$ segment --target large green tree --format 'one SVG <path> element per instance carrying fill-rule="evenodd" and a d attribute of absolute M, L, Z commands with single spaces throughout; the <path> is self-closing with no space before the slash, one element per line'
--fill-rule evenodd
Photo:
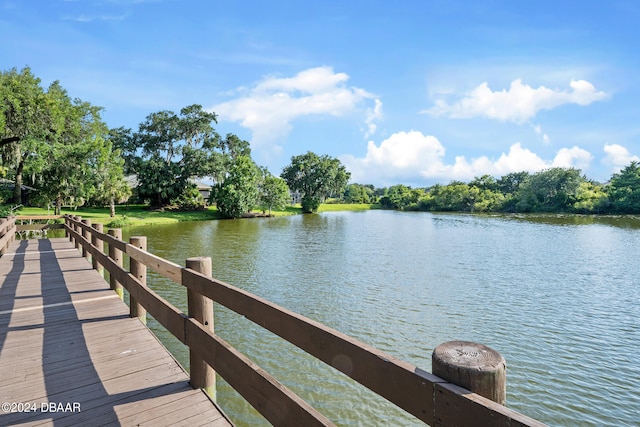
<path fill-rule="evenodd" d="M 580 170 L 573 168 L 568 168 L 554 167 L 536 173 L 532 175 L 519 187 L 516 205 L 517 210 L 527 212 L 564 212 L 573 210 L 575 204 L 577 200 L 577 195 L 578 189 L 581 183 L 587 180 L 580 175 Z"/>
<path fill-rule="evenodd" d="M 33 173 L 38 173 L 49 159 L 50 142 L 60 131 L 60 127 L 63 123 L 55 93 L 46 93 L 40 84 L 40 79 L 34 76 L 30 68 L 26 67 L 19 72 L 14 68 L 6 72 L 0 73 L 0 148 L 2 155 L 3 166 L 9 170 L 9 175 L 14 179 L 14 203 L 21 203 L 21 189 L 25 168 L 30 168 Z M 58 87 L 57 81 L 52 87 Z"/>
<path fill-rule="evenodd" d="M 136 143 L 131 129 L 123 127 L 109 129 L 109 138 L 112 144 L 114 151 L 118 151 L 123 160 L 123 165 L 122 165 L 124 174 L 128 175 L 137 173 L 139 169 L 141 160 L 140 156 L 138 155 Z"/>
<path fill-rule="evenodd" d="M 349 180 L 350 174 L 338 159 L 326 155 L 320 156 L 312 152 L 308 152 L 305 154 L 291 157 L 291 164 L 285 167 L 281 175 L 291 190 L 302 192 L 302 210 L 306 213 L 316 212 L 322 201 L 328 196 L 341 193 Z"/>
<path fill-rule="evenodd" d="M 383 197 L 380 198 L 380 204 L 383 208 L 405 210 L 410 208 L 417 203 L 419 199 L 423 194 L 414 190 L 410 187 L 402 184 L 398 184 L 388 188 Z"/>
<path fill-rule="evenodd" d="M 132 149 L 140 149 L 143 156 L 137 161 L 138 191 L 141 198 L 149 199 L 153 205 L 165 205 L 185 191 L 190 177 L 201 177 L 207 175 L 207 155 L 220 145 L 220 137 L 211 124 L 216 123 L 216 115 L 203 110 L 200 105 L 192 105 L 183 108 L 178 115 L 171 111 L 161 111 L 150 114 L 139 126 L 139 131 L 133 135 L 134 143 Z M 126 132 L 123 132 L 122 144 L 126 143 Z"/>
<path fill-rule="evenodd" d="M 121 202 L 129 194 L 123 179 L 122 160 L 119 151 L 113 149 L 107 126 L 101 119 L 101 108 L 77 99 L 72 100 L 61 86 L 58 84 L 49 88 L 48 94 L 56 99 L 58 116 L 61 123 L 56 127 L 57 131 L 54 137 L 49 141 L 51 158 L 56 160 L 48 162 L 42 169 L 40 173 L 35 175 L 40 199 L 48 203 L 54 202 L 58 214 L 62 205 L 80 206 L 92 199 L 103 204 L 110 204 L 113 210 L 116 199 Z"/>
<path fill-rule="evenodd" d="M 122 175 L 119 154 L 113 151 L 108 136 L 108 130 L 100 116 L 101 108 L 79 99 L 72 99 L 58 81 L 53 82 L 45 91 L 40 85 L 40 80 L 33 75 L 28 67 L 19 72 L 15 69 L 0 74 L 0 147 L 2 154 L 3 165 L 14 180 L 14 202 L 21 203 L 21 187 L 25 176 L 30 179 L 30 184 L 37 188 L 36 199 L 44 204 L 55 203 L 57 213 L 63 204 L 77 206 L 81 205 L 100 191 L 109 192 L 108 188 L 122 187 Z"/>
<path fill-rule="evenodd" d="M 375 197 L 374 194 L 374 189 L 373 185 L 364 185 L 355 183 L 353 184 L 348 184 L 345 189 L 343 196 L 344 201 L 347 203 L 361 204 L 365 204 L 372 203 Z"/>
<path fill-rule="evenodd" d="M 160 111 L 149 115 L 132 137 L 133 143 L 128 140 L 126 129 L 117 131 L 120 146 L 127 149 L 126 153 L 136 153 L 140 149 L 141 157 L 129 159 L 127 168 L 138 173 L 138 192 L 141 197 L 150 200 L 153 205 L 165 205 L 187 190 L 189 178 L 213 177 L 221 185 L 236 156 L 250 156 L 249 144 L 230 133 L 223 140 L 212 125 L 217 122 L 215 113 L 204 111 L 201 105 L 194 104 L 181 109 L 179 114 L 169 111 Z"/>
<path fill-rule="evenodd" d="M 640 213 L 640 163 L 636 161 L 632 161 L 629 165 L 622 169 L 620 172 L 613 175 L 608 188 L 608 192 L 614 211 L 622 213 Z"/>
<path fill-rule="evenodd" d="M 95 162 L 93 169 L 94 181 L 94 185 L 95 191 L 91 200 L 100 205 L 109 205 L 110 209 L 110 216 L 114 217 L 116 213 L 115 209 L 116 203 L 122 203 L 128 200 L 132 192 L 130 187 L 124 179 L 124 168 L 125 160 L 122 156 L 120 151 L 113 148 L 111 140 L 105 140 L 104 143 L 97 147 Z"/>
<path fill-rule="evenodd" d="M 270 216 L 272 209 L 283 209 L 291 200 L 289 188 L 283 178 L 273 176 L 268 172 L 263 175 L 262 180 L 258 187 L 259 191 L 259 199 L 260 203 L 264 209 L 268 209 Z"/>
<path fill-rule="evenodd" d="M 432 203 L 432 209 L 438 211 L 472 211 L 479 190 L 475 187 L 471 187 L 466 183 L 458 181 L 453 181 L 447 185 L 433 187 L 428 191 L 433 198 Z"/>
<path fill-rule="evenodd" d="M 230 218 L 238 218 L 251 211 L 258 201 L 258 185 L 260 177 L 260 171 L 250 157 L 241 155 L 232 160 L 231 166 L 223 182 L 218 184 L 213 194 L 213 198 L 220 213 L 224 216 Z"/>
<path fill-rule="evenodd" d="M 604 212 L 609 208 L 610 203 L 609 198 L 602 185 L 596 183 L 591 181 L 585 181 L 580 183 L 576 191 L 576 200 L 573 206 L 576 212 L 583 213 L 596 213 L 596 214 Z"/>

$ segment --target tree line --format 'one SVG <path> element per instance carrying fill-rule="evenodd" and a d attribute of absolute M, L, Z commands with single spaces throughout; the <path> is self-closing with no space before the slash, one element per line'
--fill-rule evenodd
<path fill-rule="evenodd" d="M 438 184 L 425 188 L 413 188 L 401 184 L 381 189 L 377 189 L 370 185 L 351 184 L 347 186 L 342 198 L 346 202 L 377 203 L 383 208 L 389 209 L 429 211 L 484 212 L 557 212 L 591 214 L 640 214 L 640 162 L 634 161 L 613 176 L 605 185 L 582 176 L 580 169 L 555 167 L 533 173 L 523 172 L 510 173 L 497 179 L 489 175 L 478 177 L 467 183 L 460 181 L 453 181 L 446 185 Z"/>
<path fill-rule="evenodd" d="M 223 136 L 216 131 L 217 115 L 196 104 L 184 107 L 177 113 L 166 110 L 150 113 L 135 131 L 124 127 L 108 128 L 101 117 L 102 108 L 70 96 L 57 80 L 45 88 L 27 66 L 19 72 L 16 68 L 0 73 L 0 203 L 28 204 L 53 207 L 58 214 L 62 206 L 109 205 L 114 216 L 116 204 L 132 200 L 158 208 L 191 210 L 204 208 L 207 203 L 215 204 L 222 216 L 234 218 L 243 216 L 257 208 L 266 211 L 283 208 L 290 203 L 292 194 L 299 195 L 303 212 L 315 212 L 327 198 L 348 203 L 376 203 L 387 209 L 433 211 L 488 212 L 640 213 L 640 163 L 633 161 L 603 185 L 588 179 L 575 168 L 552 168 L 533 173 L 525 172 L 510 173 L 497 179 L 489 175 L 474 178 L 471 182 L 454 181 L 425 188 L 413 188 L 400 184 L 380 189 L 371 185 L 349 184 L 350 174 L 338 159 L 309 152 L 291 158 L 291 163 L 276 177 L 253 161 L 249 143 L 230 133 Z M 206 177 L 214 182 L 209 200 L 204 200 L 194 182 Z M 25 185 L 34 190 L 27 193 Z"/>
<path fill-rule="evenodd" d="M 115 215 L 115 205 L 133 198 L 152 207 L 189 210 L 202 209 L 208 203 L 215 203 L 222 216 L 234 218 L 243 216 L 257 207 L 265 211 L 283 207 L 291 202 L 291 190 L 302 194 L 303 212 L 315 212 L 322 201 L 329 195 L 341 192 L 351 176 L 338 160 L 310 152 L 294 157 L 278 178 L 252 160 L 249 143 L 230 133 L 223 137 L 216 131 L 217 116 L 196 104 L 183 107 L 179 113 L 166 110 L 150 113 L 136 130 L 120 127 L 109 129 L 101 117 L 102 108 L 76 98 L 71 98 L 57 80 L 45 89 L 29 67 L 19 71 L 15 68 L 0 73 L 0 143 L 1 167 L 0 204 L 9 202 L 53 207 L 58 214 L 62 206 L 75 207 L 86 205 L 111 206 L 111 215 Z M 209 200 L 204 200 L 194 181 L 206 177 L 214 182 Z"/>

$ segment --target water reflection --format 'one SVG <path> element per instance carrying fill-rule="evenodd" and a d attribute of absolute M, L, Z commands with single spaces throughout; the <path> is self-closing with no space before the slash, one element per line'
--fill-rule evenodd
<path fill-rule="evenodd" d="M 633 425 L 640 410 L 640 399 L 634 391 L 640 387 L 640 357 L 637 352 L 640 287 L 637 260 L 640 256 L 640 220 L 631 218 L 584 221 L 582 217 L 470 215 L 368 211 L 231 221 L 197 222 L 129 230 L 127 234 L 147 234 L 150 251 L 184 265 L 186 257 L 205 255 L 213 257 L 214 274 L 219 278 L 328 325 L 429 371 L 431 350 L 445 340 L 460 339 L 481 342 L 499 350 L 508 361 L 508 406 L 551 425 Z M 245 319 L 216 306 L 216 332 L 336 422 L 343 425 L 423 425 L 412 418 Z M 218 394 L 221 404 L 240 426 L 261 424 L 260 418 L 222 382 Z M 183 289 L 156 278 L 149 283 L 168 299 L 186 305 Z M 187 359 L 184 347 L 169 340 L 167 344 L 182 363 Z"/>

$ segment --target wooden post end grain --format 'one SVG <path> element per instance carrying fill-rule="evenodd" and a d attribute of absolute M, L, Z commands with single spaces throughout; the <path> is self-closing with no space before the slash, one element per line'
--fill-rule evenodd
<path fill-rule="evenodd" d="M 441 378 L 500 404 L 504 405 L 506 401 L 506 361 L 500 353 L 484 345 L 465 341 L 450 341 L 439 345 L 432 353 L 432 373 Z"/>
<path fill-rule="evenodd" d="M 130 273 L 144 286 L 146 286 L 146 279 L 147 267 L 143 263 L 139 262 L 132 258 L 130 258 Z M 146 309 L 136 301 L 135 298 L 130 295 L 130 317 L 136 317 L 146 324 Z M 129 243 L 139 249 L 146 251 L 147 247 L 147 241 L 146 236 L 131 236 Z"/>
<path fill-rule="evenodd" d="M 203 388 L 208 395 L 215 401 L 216 399 L 215 373 L 211 367 L 197 354 L 190 349 L 190 383 L 193 388 Z M 202 324 L 210 332 L 214 332 L 214 322 L 213 301 L 194 291 L 188 289 L 188 315 Z M 186 260 L 186 267 L 203 274 L 208 277 L 212 277 L 212 261 L 210 257 L 195 257 Z"/>

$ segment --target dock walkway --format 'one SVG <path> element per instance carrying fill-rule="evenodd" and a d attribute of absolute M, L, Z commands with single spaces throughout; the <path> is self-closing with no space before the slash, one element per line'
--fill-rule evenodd
<path fill-rule="evenodd" d="M 56 425 L 127 426 L 148 425 L 231 426 L 230 422 L 202 390 L 193 390 L 189 384 L 189 376 L 145 325 L 135 318 L 130 318 L 128 308 L 67 238 L 14 241 L 0 260 L 0 426 L 17 425 Z"/>

